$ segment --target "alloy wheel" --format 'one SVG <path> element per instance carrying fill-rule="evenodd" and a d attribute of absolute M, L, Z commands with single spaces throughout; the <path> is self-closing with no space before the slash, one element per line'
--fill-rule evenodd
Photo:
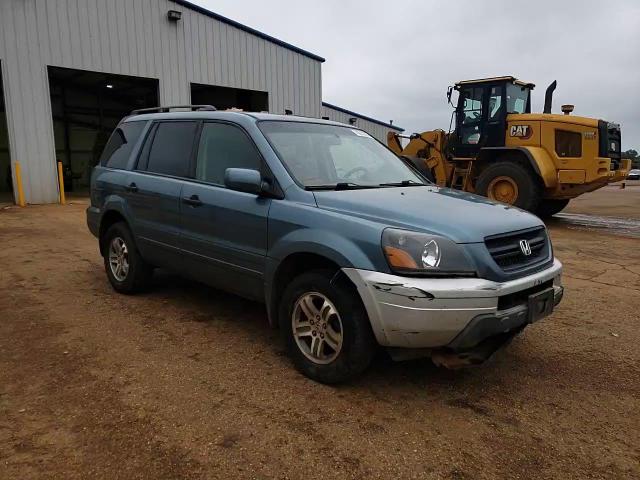
<path fill-rule="evenodd" d="M 120 237 L 114 237 L 110 244 L 108 253 L 109 257 L 109 263 L 112 274 L 117 281 L 121 282 L 125 280 L 128 274 L 129 268 L 129 259 L 127 246 L 124 240 Z"/>
<path fill-rule="evenodd" d="M 328 364 L 335 360 L 340 353 L 343 343 L 343 328 L 341 318 L 334 304 L 324 295 L 318 292 L 309 292 L 300 296 L 294 305 L 292 316 L 292 330 L 297 345 L 301 352 L 311 361 L 318 364 Z"/>

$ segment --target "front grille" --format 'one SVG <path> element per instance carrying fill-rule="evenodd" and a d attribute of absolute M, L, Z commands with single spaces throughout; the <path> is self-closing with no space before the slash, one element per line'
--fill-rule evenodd
<path fill-rule="evenodd" d="M 485 239 L 485 244 L 493 259 L 500 268 L 506 272 L 512 272 L 528 268 L 548 260 L 550 247 L 548 238 L 545 227 L 536 227 L 536 228 L 519 231 L 501 235 L 490 236 Z M 528 242 L 531 252 L 528 256 L 524 253 L 520 243 L 524 240 Z"/>
<path fill-rule="evenodd" d="M 599 145 L 599 157 L 606 157 L 611 159 L 611 170 L 618 170 L 621 157 L 621 133 L 620 126 L 617 124 L 601 120 L 598 123 Z"/>

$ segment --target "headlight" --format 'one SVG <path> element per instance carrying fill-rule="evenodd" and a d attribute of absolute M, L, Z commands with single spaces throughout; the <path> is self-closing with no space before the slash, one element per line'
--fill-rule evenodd
<path fill-rule="evenodd" d="M 389 228 L 384 230 L 382 237 L 382 248 L 391 269 L 398 273 L 408 275 L 450 275 L 475 276 L 475 270 L 471 265 L 461 247 L 454 242 L 444 237 L 397 229 Z"/>

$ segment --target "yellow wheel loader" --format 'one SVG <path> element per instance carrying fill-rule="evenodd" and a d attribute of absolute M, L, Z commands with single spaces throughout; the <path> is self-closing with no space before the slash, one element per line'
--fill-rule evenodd
<path fill-rule="evenodd" d="M 551 114 L 552 98 L 556 85 L 555 81 L 546 89 L 544 113 L 531 113 L 531 92 L 535 85 L 507 76 L 458 82 L 447 90 L 448 101 L 455 107 L 452 117 L 453 131 L 434 130 L 407 136 L 392 132 L 388 133 L 388 146 L 424 176 L 440 185 L 476 193 L 497 201 L 517 206 L 543 216 L 550 216 L 562 210 L 572 198 L 626 177 L 631 165 L 631 160 L 621 158 L 621 140 L 620 125 L 607 121 L 571 115 L 573 105 L 562 105 L 562 114 Z M 451 98 L 454 88 L 458 93 L 457 105 L 453 105 Z M 403 138 L 408 139 L 408 144 L 403 147 Z"/>

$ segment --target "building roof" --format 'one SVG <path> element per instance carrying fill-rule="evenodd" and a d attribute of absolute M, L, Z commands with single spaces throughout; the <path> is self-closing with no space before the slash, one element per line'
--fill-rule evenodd
<path fill-rule="evenodd" d="M 184 7 L 202 14 L 261 38 L 285 48 L 320 62 L 325 62 L 324 58 L 309 52 L 257 30 L 247 26 L 197 5 L 185 0 L 170 0 L 173 2 Z"/>
<path fill-rule="evenodd" d="M 341 112 L 370 122 L 375 123 L 400 132 L 404 132 L 404 129 L 395 125 L 378 120 L 355 112 L 330 104 L 326 102 L 322 102 L 323 107 L 324 106 Z"/>

